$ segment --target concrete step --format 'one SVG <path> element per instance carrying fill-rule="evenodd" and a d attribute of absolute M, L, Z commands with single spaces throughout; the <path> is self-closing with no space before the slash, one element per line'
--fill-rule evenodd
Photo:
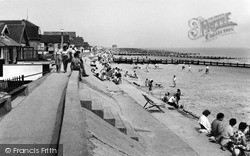
<path fill-rule="evenodd" d="M 91 111 L 100 117 L 103 118 L 104 115 L 103 108 L 102 106 L 98 95 L 95 95 L 95 93 L 91 88 L 90 89 L 88 85 L 84 83 L 80 83 L 79 86 L 79 97 L 81 104 L 81 106 Z"/>
<path fill-rule="evenodd" d="M 124 123 L 126 128 L 127 128 L 127 135 L 131 138 L 137 141 L 139 141 L 139 138 L 137 132 L 135 132 L 133 127 L 131 127 L 130 123 L 126 121 L 123 120 Z"/>
<path fill-rule="evenodd" d="M 114 116 L 109 107 L 104 107 L 104 120 L 110 124 L 115 127 L 115 120 Z"/>
<path fill-rule="evenodd" d="M 85 87 L 86 88 L 81 88 L 80 86 L 79 91 L 79 97 L 82 108 L 83 107 L 89 110 L 92 110 L 92 102 L 89 89 Z"/>
<path fill-rule="evenodd" d="M 27 96 L 17 96 L 12 102 L 11 100 L 11 104 L 12 108 L 14 108 L 22 102 L 26 97 Z"/>
<path fill-rule="evenodd" d="M 115 122 L 115 127 L 122 132 L 122 133 L 127 134 L 127 129 L 124 124 L 120 117 L 120 115 L 116 113 L 112 113 L 114 114 Z"/>
<path fill-rule="evenodd" d="M 104 117 L 104 113 L 103 108 L 100 102 L 100 99 L 97 97 L 92 97 L 93 94 L 91 94 L 92 106 L 91 104 L 92 110 L 91 111 L 103 119 Z"/>

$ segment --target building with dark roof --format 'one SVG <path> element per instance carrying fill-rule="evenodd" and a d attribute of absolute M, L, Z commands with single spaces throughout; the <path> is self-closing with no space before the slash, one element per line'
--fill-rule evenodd
<path fill-rule="evenodd" d="M 41 43 L 45 43 L 44 44 L 45 51 L 49 51 L 52 52 L 56 49 L 54 48 L 58 48 L 60 45 L 62 41 L 61 38 L 62 40 L 61 36 L 62 37 L 61 35 L 41 35 Z M 69 37 L 69 35 L 63 35 L 63 42 L 64 46 L 67 46 L 65 47 L 69 46 L 70 42 Z"/>
<path fill-rule="evenodd" d="M 70 39 L 70 44 L 73 45 L 78 48 L 83 47 L 84 47 L 84 39 L 81 37 L 77 37 L 73 38 L 71 41 Z"/>
<path fill-rule="evenodd" d="M 22 44 L 22 46 L 29 46 L 29 42 L 25 28 L 25 25 L 21 24 L 8 24 L 9 35 L 7 35 L 18 43 Z"/>
<path fill-rule="evenodd" d="M 1 31 L 0 38 L 0 58 L 4 64 L 12 64 L 17 62 L 18 52 L 20 51 L 21 45 L 6 35 L 9 35 L 9 30 L 6 24 L 0 24 L 0 33 Z"/>
<path fill-rule="evenodd" d="M 40 30 L 39 26 L 36 25 L 27 20 L 23 20 L 25 19 L 21 20 L 0 20 L 0 23 L 3 23 L 7 25 L 24 25 L 24 29 L 26 32 L 29 44 L 29 46 L 34 47 L 34 49 L 38 49 L 38 47 L 40 43 Z M 19 28 L 20 30 L 22 26 L 20 26 Z"/>
<path fill-rule="evenodd" d="M 63 35 L 68 35 L 69 36 L 69 40 L 71 40 L 75 38 L 76 36 L 76 32 L 70 32 L 64 31 L 66 32 L 56 31 L 44 31 L 43 35 L 62 35 L 63 32 Z"/>

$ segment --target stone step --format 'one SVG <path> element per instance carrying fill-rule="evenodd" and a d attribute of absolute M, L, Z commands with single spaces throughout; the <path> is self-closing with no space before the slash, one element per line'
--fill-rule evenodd
<path fill-rule="evenodd" d="M 139 141 L 139 138 L 137 132 L 135 132 L 133 127 L 131 127 L 130 123 L 126 121 L 123 120 L 123 124 L 124 122 L 126 129 L 127 127 L 127 135 L 131 138 L 137 141 Z"/>
<path fill-rule="evenodd" d="M 110 124 L 115 127 L 115 120 L 114 116 L 109 107 L 104 107 L 104 120 Z"/>
<path fill-rule="evenodd" d="M 89 89 L 88 89 L 87 85 L 85 85 L 82 83 L 80 83 L 79 90 L 79 97 L 82 108 L 83 107 L 89 110 L 92 110 L 92 102 Z"/>
<path fill-rule="evenodd" d="M 92 95 L 94 94 L 91 94 L 92 105 L 91 103 L 92 110 L 91 111 L 103 119 L 104 115 L 103 107 L 102 106 L 100 102 L 100 99 L 97 97 L 93 97 Z"/>
<path fill-rule="evenodd" d="M 127 130 L 123 122 L 120 117 L 120 115 L 116 113 L 117 114 L 112 113 L 114 114 L 115 122 L 115 127 L 122 132 L 122 133 L 127 134 Z"/>
<path fill-rule="evenodd" d="M 14 108 L 23 101 L 26 97 L 27 96 L 17 96 L 11 103 L 12 108 Z"/>
<path fill-rule="evenodd" d="M 100 102 L 100 100 L 98 96 L 94 94 L 96 93 L 92 91 L 87 84 L 81 82 L 79 85 L 79 97 L 82 108 L 83 107 L 91 111 L 95 114 L 102 118 L 103 118 L 104 114 L 103 112 L 103 108 Z"/>

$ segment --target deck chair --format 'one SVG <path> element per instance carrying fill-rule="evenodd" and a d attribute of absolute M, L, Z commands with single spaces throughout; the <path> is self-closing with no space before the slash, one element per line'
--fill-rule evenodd
<path fill-rule="evenodd" d="M 144 98 L 145 98 L 147 102 L 146 103 L 146 104 L 142 107 L 146 109 L 154 107 L 158 108 L 161 112 L 165 113 L 160 107 L 159 105 L 158 105 L 154 102 L 148 97 L 146 95 L 142 94 Z M 147 107 L 146 107 L 148 103 L 149 104 L 151 105 Z"/>

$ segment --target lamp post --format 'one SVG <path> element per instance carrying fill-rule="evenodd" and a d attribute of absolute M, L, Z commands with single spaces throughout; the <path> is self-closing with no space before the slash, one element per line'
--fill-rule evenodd
<path fill-rule="evenodd" d="M 63 31 L 65 30 L 61 29 L 61 48 L 63 52 Z"/>

